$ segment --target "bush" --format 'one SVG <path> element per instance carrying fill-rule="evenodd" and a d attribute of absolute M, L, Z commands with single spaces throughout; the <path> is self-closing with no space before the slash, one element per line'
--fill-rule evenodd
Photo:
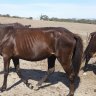
<path fill-rule="evenodd" d="M 33 21 L 33 17 L 29 17 L 29 18 L 26 19 L 32 19 Z"/>
<path fill-rule="evenodd" d="M 40 18 L 40 20 L 49 20 L 49 17 L 46 15 L 41 15 Z"/>

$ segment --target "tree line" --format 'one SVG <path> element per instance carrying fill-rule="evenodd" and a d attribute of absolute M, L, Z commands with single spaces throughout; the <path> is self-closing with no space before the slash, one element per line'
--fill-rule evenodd
<path fill-rule="evenodd" d="M 68 22 L 81 23 L 92 24 L 96 24 L 96 19 L 82 19 L 70 18 L 66 19 L 64 18 L 60 18 L 54 17 L 50 18 L 46 15 L 41 15 L 40 18 L 40 20 L 51 21 L 55 21 L 64 22 Z M 0 14 L 0 17 L 5 17 L 18 18 L 24 18 L 28 19 L 33 20 L 33 17 L 25 17 L 15 16 L 11 16 L 8 14 L 4 15 Z"/>
<path fill-rule="evenodd" d="M 10 16 L 9 14 L 5 14 L 5 15 L 0 14 L 0 17 L 6 17 L 17 18 L 24 18 L 33 20 L 33 17 L 26 17 L 14 16 Z"/>
<path fill-rule="evenodd" d="M 82 19 L 70 18 L 67 19 L 54 17 L 50 18 L 46 15 L 41 15 L 40 18 L 40 20 L 55 21 L 64 22 L 68 22 L 81 23 L 92 24 L 96 24 L 96 19 Z"/>

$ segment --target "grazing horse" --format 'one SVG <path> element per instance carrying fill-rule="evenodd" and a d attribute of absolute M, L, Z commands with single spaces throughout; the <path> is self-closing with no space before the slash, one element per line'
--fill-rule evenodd
<path fill-rule="evenodd" d="M 46 58 L 48 59 L 48 70 L 47 75 L 42 78 L 38 83 L 37 86 L 39 86 L 46 80 L 49 75 L 50 74 L 54 72 L 55 61 L 57 57 L 57 59 L 60 63 L 64 69 L 67 75 L 70 82 L 70 86 L 69 87 L 70 91 L 68 96 L 73 96 L 74 94 L 74 87 L 75 87 L 74 83 L 75 79 L 77 76 L 78 75 L 81 63 L 82 56 L 83 50 L 83 46 L 81 38 L 75 34 L 64 28 L 58 27 L 53 27 L 35 28 L 19 28 L 19 29 L 11 27 L 8 27 L 1 31 L 3 32 L 2 37 L 0 45 L 0 51 L 3 57 L 4 63 L 4 79 L 3 84 L 1 88 L 1 91 L 5 91 L 7 86 L 7 78 L 9 71 L 10 59 L 13 59 L 15 63 L 15 64 L 19 65 L 19 59 L 22 59 L 30 61 L 37 61 L 42 60 Z M 20 73 L 19 67 L 17 67 L 17 71 L 16 71 L 20 78 L 25 79 L 21 76 L 23 75 Z M 24 80 L 24 84 L 25 82 L 27 86 L 30 87 L 30 82 L 29 84 L 27 80 Z M 1 32 L 0 35 L 1 37 Z"/>
<path fill-rule="evenodd" d="M 4 28 L 8 27 L 11 26 L 9 27 L 13 26 L 15 28 L 28 28 L 32 26 L 30 25 L 23 25 L 20 23 L 9 23 L 7 24 L 0 24 L 0 31 L 2 33 L 1 31 L 5 29 Z M 14 64 L 16 70 L 17 66 L 19 67 L 19 65 L 15 64 L 15 62 L 13 58 L 12 60 Z M 0 38 L 3 38 L 2 37 L 2 36 L 1 34 Z M 1 41 L 1 39 L 0 39 L 0 43 Z M 19 61 L 18 60 L 18 62 L 19 62 Z"/>
<path fill-rule="evenodd" d="M 84 52 L 83 60 L 87 60 L 85 61 L 85 65 L 83 69 L 85 73 L 88 69 L 88 67 L 87 66 L 90 59 L 90 58 L 95 57 L 96 57 L 96 32 L 92 32 L 91 34 L 90 32 L 89 38 L 90 36 L 90 40 L 89 43 Z"/>

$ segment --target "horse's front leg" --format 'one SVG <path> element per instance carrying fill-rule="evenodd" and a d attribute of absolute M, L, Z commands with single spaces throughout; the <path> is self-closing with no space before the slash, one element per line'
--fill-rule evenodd
<path fill-rule="evenodd" d="M 29 84 L 28 82 L 29 81 L 25 79 L 20 70 L 20 68 L 19 59 L 17 58 L 12 58 L 15 68 L 16 72 L 19 77 L 20 79 L 21 77 L 21 79 L 26 85 L 28 87 L 32 89 L 33 87 L 30 82 Z"/>
<path fill-rule="evenodd" d="M 39 89 L 37 88 L 39 87 L 43 84 L 42 83 L 46 81 L 50 75 L 54 72 L 55 68 L 55 63 L 56 57 L 54 56 L 50 56 L 48 59 L 48 70 L 46 75 L 40 80 L 36 86 L 38 87 L 35 89 Z"/>
<path fill-rule="evenodd" d="M 16 73 L 20 68 L 19 63 L 19 59 L 17 58 L 12 58 L 12 59 L 15 69 Z"/>
<path fill-rule="evenodd" d="M 1 88 L 1 92 L 5 91 L 7 87 L 7 79 L 9 71 L 10 58 L 9 60 L 8 56 L 4 56 L 3 58 L 4 62 L 4 77 L 3 84 Z"/>

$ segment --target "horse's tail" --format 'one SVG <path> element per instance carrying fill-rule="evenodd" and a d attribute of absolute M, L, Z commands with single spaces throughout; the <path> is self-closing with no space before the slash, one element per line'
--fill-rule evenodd
<path fill-rule="evenodd" d="M 74 37 L 76 41 L 76 43 L 73 54 L 72 61 L 73 66 L 75 74 L 76 75 L 78 75 L 81 64 L 83 52 L 83 44 L 82 40 L 79 36 L 75 35 L 75 37 Z"/>

